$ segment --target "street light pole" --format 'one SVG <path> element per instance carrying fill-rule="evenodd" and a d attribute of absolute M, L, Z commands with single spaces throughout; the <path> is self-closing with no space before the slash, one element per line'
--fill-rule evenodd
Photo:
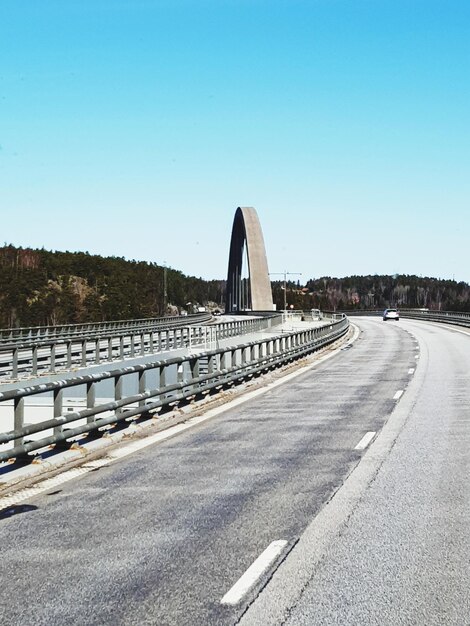
<path fill-rule="evenodd" d="M 163 280 L 163 316 L 166 316 L 167 310 L 167 268 L 166 261 L 163 261 L 163 267 L 164 271 Z"/>
<path fill-rule="evenodd" d="M 284 278 L 283 282 L 284 284 L 283 288 L 284 292 L 284 311 L 286 314 L 287 306 L 287 299 L 286 295 L 287 287 L 287 276 L 290 275 L 302 275 L 302 273 L 293 272 L 293 273 L 289 272 L 285 270 L 284 272 L 280 273 L 270 273 L 270 275 L 282 275 Z"/>

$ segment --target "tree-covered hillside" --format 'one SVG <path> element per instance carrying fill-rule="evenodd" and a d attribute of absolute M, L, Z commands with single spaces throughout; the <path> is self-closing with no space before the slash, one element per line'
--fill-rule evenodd
<path fill-rule="evenodd" d="M 466 283 L 412 275 L 370 275 L 368 276 L 353 276 L 341 278 L 324 277 L 308 280 L 305 286 L 293 283 L 287 283 L 287 303 L 297 309 L 319 308 L 325 310 L 380 309 L 392 306 L 404 308 L 426 308 L 437 310 L 470 311 L 470 286 Z M 274 299 L 279 308 L 283 307 L 283 293 L 281 281 L 273 284 Z"/>
<path fill-rule="evenodd" d="M 207 280 L 184 275 L 181 271 L 145 262 L 129 261 L 119 257 L 103 257 L 86 253 L 58 252 L 17 248 L 11 245 L 0 247 L 0 327 L 39 325 L 154 317 L 169 313 L 176 314 L 182 310 L 193 311 L 197 305 L 224 308 L 225 280 Z M 311 279 L 304 285 L 293 282 L 287 282 L 286 303 L 296 309 L 320 308 L 324 310 L 379 309 L 391 306 L 406 308 L 425 307 L 436 310 L 470 311 L 470 288 L 468 283 L 405 275 L 389 276 L 376 276 L 326 277 Z M 283 281 L 274 281 L 273 286 L 273 299 L 279 310 L 284 306 Z"/>
<path fill-rule="evenodd" d="M 180 309 L 192 310 L 195 305 L 212 301 L 219 304 L 223 297 L 224 281 L 206 281 L 199 278 L 189 277 L 176 270 L 145 262 L 130 261 L 117 257 L 103 257 L 86 253 L 58 252 L 17 248 L 11 245 L 0 248 L 0 327 L 54 324 L 153 317 L 163 315 L 165 307 L 168 313 L 177 313 Z M 164 294 L 165 281 L 167 293 L 166 304 Z"/>

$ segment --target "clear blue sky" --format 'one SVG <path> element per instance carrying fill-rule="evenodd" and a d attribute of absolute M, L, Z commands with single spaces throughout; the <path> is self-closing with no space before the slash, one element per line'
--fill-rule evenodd
<path fill-rule="evenodd" d="M 270 272 L 302 272 L 301 280 L 326 275 L 411 273 L 470 281 L 470 1 L 461 0 L 0 0 L 0 208 L 3 242 L 49 249 L 78 250 L 162 263 L 203 278 L 225 278 L 232 220 L 236 206 L 255 206 L 264 232 Z"/>

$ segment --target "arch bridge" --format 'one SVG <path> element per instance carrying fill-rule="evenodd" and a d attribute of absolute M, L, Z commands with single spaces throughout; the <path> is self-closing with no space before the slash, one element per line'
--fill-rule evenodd
<path fill-rule="evenodd" d="M 229 258 L 227 282 L 226 313 L 231 313 L 243 310 L 264 311 L 273 311 L 273 303 L 271 285 L 263 236 L 257 213 L 253 207 L 238 207 L 235 214 L 232 230 Z M 248 265 L 249 279 L 242 278 L 242 274 L 245 246 Z"/>

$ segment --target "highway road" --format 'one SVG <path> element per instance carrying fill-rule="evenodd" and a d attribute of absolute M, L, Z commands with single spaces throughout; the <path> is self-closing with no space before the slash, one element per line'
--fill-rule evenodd
<path fill-rule="evenodd" d="M 416 337 L 421 348 L 416 374 L 389 421 L 361 462 L 333 499 L 311 523 L 293 551 L 278 570 L 270 583 L 240 622 L 241 626 L 283 624 L 287 626 L 349 624 L 440 626 L 466 626 L 470 624 L 470 596 L 468 588 L 470 573 L 470 331 L 446 326 L 407 321 L 399 324 Z M 361 327 L 367 328 L 365 320 L 357 320 Z"/>
<path fill-rule="evenodd" d="M 470 614 L 466 592 L 469 559 L 468 412 L 470 357 L 466 332 L 413 321 L 383 322 L 379 319 L 354 319 L 361 331 L 355 343 L 282 384 L 278 384 L 177 435 L 58 486 L 0 514 L 0 537 L 2 548 L 2 579 L 0 589 L 1 624 L 174 625 L 277 624 L 466 624 L 456 618 Z M 279 555 L 248 592 L 233 604 L 221 603 L 246 570 L 272 542 L 279 542 Z"/>

